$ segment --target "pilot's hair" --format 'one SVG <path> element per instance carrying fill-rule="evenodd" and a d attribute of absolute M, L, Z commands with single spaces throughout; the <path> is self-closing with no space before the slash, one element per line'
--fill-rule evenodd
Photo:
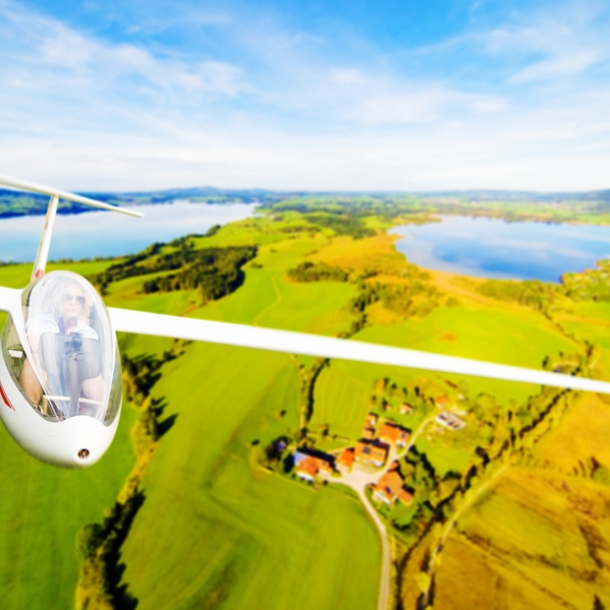
<path fill-rule="evenodd" d="M 83 294 L 85 301 L 81 313 L 79 317 L 88 324 L 93 304 L 89 291 L 81 282 L 77 276 L 64 276 L 54 280 L 53 284 L 48 287 L 44 300 L 43 307 L 44 312 L 52 313 L 58 318 L 61 310 L 61 304 L 63 297 L 70 285 L 75 285 L 79 287 Z"/>

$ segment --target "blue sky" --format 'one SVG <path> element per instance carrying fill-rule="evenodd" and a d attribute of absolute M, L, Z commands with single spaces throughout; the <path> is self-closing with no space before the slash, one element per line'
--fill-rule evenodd
<path fill-rule="evenodd" d="M 414 1 L 261 2 L 150 1 L 95 2 L 0 1 L 0 173 L 76 189 L 138 189 L 201 185 L 287 189 L 414 190 L 485 188 L 572 190 L 610 188 L 610 7 L 607 1 L 550 2 Z"/>

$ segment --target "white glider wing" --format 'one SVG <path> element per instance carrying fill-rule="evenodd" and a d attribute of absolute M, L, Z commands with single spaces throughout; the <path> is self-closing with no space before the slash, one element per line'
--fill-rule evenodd
<path fill-rule="evenodd" d="M 16 307 L 20 307 L 21 303 L 21 295 L 22 291 L 18 289 L 9 288 L 0 286 L 0 311 L 8 312 L 12 311 Z"/>
<path fill-rule="evenodd" d="M 610 393 L 610 383 L 572 376 L 431 353 L 342 339 L 228 323 L 210 321 L 112 308 L 108 308 L 115 331 L 120 331 L 200 341 L 304 355 L 343 359 L 441 372 L 460 374 L 603 393 Z"/>
<path fill-rule="evenodd" d="M 114 211 L 131 216 L 142 218 L 143 214 L 135 210 L 112 205 L 86 197 L 58 189 L 31 182 L 0 175 L 0 185 L 14 189 L 46 195 L 57 198 L 75 202 L 110 211 Z"/>

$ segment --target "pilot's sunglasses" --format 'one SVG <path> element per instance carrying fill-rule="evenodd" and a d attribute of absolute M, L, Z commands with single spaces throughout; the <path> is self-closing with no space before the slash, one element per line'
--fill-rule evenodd
<path fill-rule="evenodd" d="M 76 300 L 76 302 L 80 304 L 85 304 L 86 300 L 84 296 L 76 296 L 72 294 L 68 293 L 64 293 L 62 296 L 63 300 L 67 302 L 68 301 Z"/>

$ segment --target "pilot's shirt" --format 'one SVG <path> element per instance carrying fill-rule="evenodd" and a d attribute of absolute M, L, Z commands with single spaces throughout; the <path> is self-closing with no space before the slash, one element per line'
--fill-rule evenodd
<path fill-rule="evenodd" d="M 60 334 L 60 327 L 53 313 L 33 318 L 27 321 L 25 325 L 26 334 L 28 335 L 32 333 L 40 335 L 45 332 Z M 87 338 L 99 340 L 97 332 L 81 319 L 79 317 L 74 332 L 82 334 L 83 338 Z"/>

